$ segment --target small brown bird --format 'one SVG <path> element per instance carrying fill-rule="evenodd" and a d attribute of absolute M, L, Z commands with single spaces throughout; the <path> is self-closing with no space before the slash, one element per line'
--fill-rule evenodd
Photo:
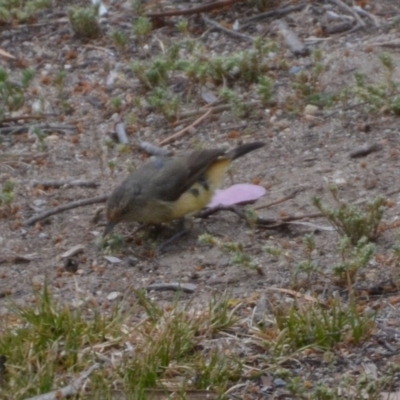
<path fill-rule="evenodd" d="M 214 149 L 198 150 L 175 157 L 158 156 L 152 158 L 140 168 L 129 175 L 112 193 L 107 201 L 106 212 L 108 221 L 103 236 L 107 235 L 115 225 L 121 222 L 130 222 L 134 221 L 151 224 L 159 224 L 181 218 L 188 214 L 199 211 L 209 203 L 215 191 L 220 185 L 224 175 L 233 160 L 266 145 L 262 142 L 255 142 L 241 145 L 229 151 L 222 149 Z"/>

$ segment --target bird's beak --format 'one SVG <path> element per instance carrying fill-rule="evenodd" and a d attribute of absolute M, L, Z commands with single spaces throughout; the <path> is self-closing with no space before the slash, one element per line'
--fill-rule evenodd
<path fill-rule="evenodd" d="M 103 238 L 109 234 L 112 230 L 116 224 L 116 222 L 108 222 L 106 226 L 103 234 Z"/>

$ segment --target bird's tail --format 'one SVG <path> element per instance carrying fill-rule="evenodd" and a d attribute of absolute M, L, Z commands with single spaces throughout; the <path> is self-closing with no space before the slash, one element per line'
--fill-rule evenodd
<path fill-rule="evenodd" d="M 231 159 L 233 160 L 240 157 L 245 155 L 250 152 L 265 146 L 267 144 L 263 142 L 251 142 L 253 143 L 248 143 L 240 145 L 226 153 L 226 157 Z"/>

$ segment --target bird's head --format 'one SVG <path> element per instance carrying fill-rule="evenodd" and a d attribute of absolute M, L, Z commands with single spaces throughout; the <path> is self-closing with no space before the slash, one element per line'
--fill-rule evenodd
<path fill-rule="evenodd" d="M 128 221 L 131 219 L 129 217 L 133 210 L 135 206 L 137 197 L 140 193 L 140 189 L 134 185 L 130 184 L 126 181 L 125 181 L 114 190 L 108 199 L 106 206 L 106 210 L 107 224 L 104 231 L 103 236 L 104 237 L 111 232 L 114 227 L 119 223 L 123 221 Z"/>

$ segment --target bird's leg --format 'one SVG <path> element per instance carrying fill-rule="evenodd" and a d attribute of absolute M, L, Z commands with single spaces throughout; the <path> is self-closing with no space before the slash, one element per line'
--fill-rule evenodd
<path fill-rule="evenodd" d="M 168 247 L 179 239 L 183 237 L 189 233 L 193 225 L 191 219 L 187 218 L 183 218 L 179 221 L 178 228 L 178 232 L 173 235 L 172 237 L 160 244 L 157 248 L 157 253 L 160 254 L 164 252 Z"/>

